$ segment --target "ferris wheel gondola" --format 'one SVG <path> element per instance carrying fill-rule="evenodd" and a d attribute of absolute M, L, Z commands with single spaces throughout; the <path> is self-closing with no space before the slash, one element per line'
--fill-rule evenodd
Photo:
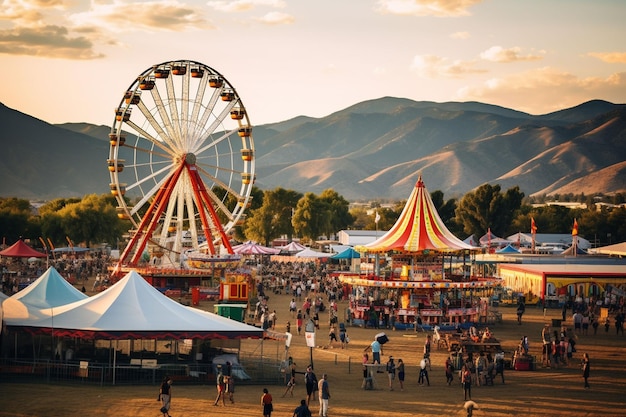
<path fill-rule="evenodd" d="M 210 255 L 232 254 L 228 233 L 244 219 L 255 177 L 254 146 L 251 123 L 242 101 L 233 85 L 221 74 L 214 69 L 198 62 L 181 60 L 157 64 L 142 72 L 129 86 L 115 110 L 115 117 L 111 128 L 108 167 L 110 174 L 110 189 L 118 203 L 118 217 L 130 220 L 129 243 L 121 255 L 118 265 L 136 266 L 146 251 L 152 255 L 166 258 L 169 265 L 179 265 L 183 253 L 189 251 L 203 252 Z"/>

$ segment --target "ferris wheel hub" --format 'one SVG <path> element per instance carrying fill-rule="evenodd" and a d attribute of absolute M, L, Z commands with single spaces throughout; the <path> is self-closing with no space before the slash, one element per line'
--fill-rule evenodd
<path fill-rule="evenodd" d="M 189 165 L 195 165 L 197 159 L 195 154 L 193 153 L 187 153 L 185 156 L 185 162 Z"/>

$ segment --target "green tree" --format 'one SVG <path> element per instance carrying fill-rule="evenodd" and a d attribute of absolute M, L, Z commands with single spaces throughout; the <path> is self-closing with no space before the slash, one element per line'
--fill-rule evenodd
<path fill-rule="evenodd" d="M 353 221 L 350 227 L 356 230 L 372 230 L 368 225 L 371 219 L 371 215 L 369 215 L 367 209 L 363 207 L 355 207 L 350 210 L 350 214 L 352 217 Z"/>
<path fill-rule="evenodd" d="M 51 241 L 54 246 L 61 246 L 62 242 L 65 242 L 65 236 L 67 236 L 64 228 L 62 216 L 55 212 L 48 212 L 41 217 L 41 224 L 42 236 L 46 241 L 47 243 Z"/>
<path fill-rule="evenodd" d="M 246 238 L 254 240 L 267 245 L 273 240 L 285 234 L 291 238 L 293 234 L 293 227 L 291 223 L 293 211 L 303 194 L 291 190 L 287 190 L 279 187 L 271 191 L 266 191 L 263 195 L 263 203 L 259 208 L 252 210 L 250 216 L 246 221 L 244 231 Z"/>
<path fill-rule="evenodd" d="M 242 241 L 247 239 L 245 232 L 245 225 L 253 210 L 257 209 L 262 206 L 264 199 L 264 192 L 254 185 L 251 190 L 248 206 L 245 210 L 244 214 L 240 220 L 243 220 L 241 224 L 237 224 L 232 230 L 233 235 L 237 240 Z M 231 205 L 226 205 L 229 207 Z M 222 216 L 221 218 L 226 216 Z"/>
<path fill-rule="evenodd" d="M 102 195 L 91 194 L 86 196 L 78 203 L 67 204 L 57 212 L 61 219 L 62 228 L 66 235 L 71 239 L 74 244 L 84 243 L 89 247 L 92 243 L 99 242 L 106 242 L 111 244 L 115 242 L 119 239 L 126 228 L 117 216 L 116 209 L 116 201 L 114 197 L 108 194 Z"/>
<path fill-rule="evenodd" d="M 14 244 L 20 237 L 37 240 L 40 235 L 40 227 L 38 219 L 34 216 L 32 208 L 28 200 L 13 198 L 0 198 L 0 231 L 2 231 L 2 236 L 8 244 Z"/>
<path fill-rule="evenodd" d="M 500 185 L 484 184 L 472 192 L 466 194 L 461 200 L 456 210 L 456 218 L 459 223 L 463 225 L 463 231 L 469 234 L 473 234 L 478 237 L 483 236 L 490 227 L 493 234 L 500 235 L 507 232 L 512 221 L 520 207 L 524 195 L 519 189 L 519 187 L 514 187 L 508 190 L 502 195 Z"/>
<path fill-rule="evenodd" d="M 457 201 L 454 199 L 450 199 L 444 202 L 444 194 L 441 190 L 436 190 L 430 194 L 431 198 L 436 209 L 439 215 L 443 222 L 447 224 L 454 219 L 457 206 Z"/>
<path fill-rule="evenodd" d="M 317 238 L 330 229 L 330 214 L 329 205 L 314 194 L 314 193 L 308 192 L 298 202 L 292 221 L 295 233 L 314 242 Z"/>
<path fill-rule="evenodd" d="M 346 228 L 353 223 L 354 220 L 351 215 L 349 209 L 349 202 L 335 191 L 331 189 L 327 189 L 320 194 L 319 199 L 327 205 L 327 214 L 329 217 L 327 225 L 328 229 L 324 230 L 324 234 L 329 237 Z"/>
<path fill-rule="evenodd" d="M 264 205 L 256 209 L 250 211 L 250 215 L 246 220 L 242 228 L 244 234 L 247 239 L 255 241 L 265 245 L 269 245 L 269 242 L 275 237 L 272 227 L 272 221 L 273 213 L 270 207 Z"/>

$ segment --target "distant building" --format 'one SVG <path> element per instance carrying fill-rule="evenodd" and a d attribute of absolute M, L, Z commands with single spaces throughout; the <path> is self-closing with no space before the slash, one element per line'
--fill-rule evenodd
<path fill-rule="evenodd" d="M 378 238 L 382 236 L 387 231 L 363 230 L 343 230 L 338 233 L 338 240 L 341 245 L 354 246 L 361 245 L 365 245 L 374 241 Z"/>
<path fill-rule="evenodd" d="M 567 208 L 572 209 L 587 209 L 587 205 L 586 203 L 574 202 L 548 202 L 544 203 L 536 203 L 531 206 L 535 208 L 539 207 L 554 206 L 558 206 Z"/>

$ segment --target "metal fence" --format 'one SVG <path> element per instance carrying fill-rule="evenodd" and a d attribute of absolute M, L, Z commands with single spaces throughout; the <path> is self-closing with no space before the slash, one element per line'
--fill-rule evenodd
<path fill-rule="evenodd" d="M 112 365 L 82 361 L 74 362 L 14 360 L 2 359 L 0 363 L 0 378 L 15 381 L 49 383 L 60 382 L 97 385 L 158 385 L 167 374 L 178 384 L 200 385 L 215 384 L 216 380 L 216 370 L 213 364 L 169 364 L 131 365 L 127 364 L 119 365 Z M 233 374 L 238 385 L 275 384 L 282 384 L 285 375 L 281 371 L 281 363 L 275 359 L 259 357 L 250 357 L 242 356 L 240 360 L 240 365 L 235 365 Z M 238 374 L 250 377 L 245 379 L 238 378 Z M 236 372 L 238 369 L 244 373 Z"/>

